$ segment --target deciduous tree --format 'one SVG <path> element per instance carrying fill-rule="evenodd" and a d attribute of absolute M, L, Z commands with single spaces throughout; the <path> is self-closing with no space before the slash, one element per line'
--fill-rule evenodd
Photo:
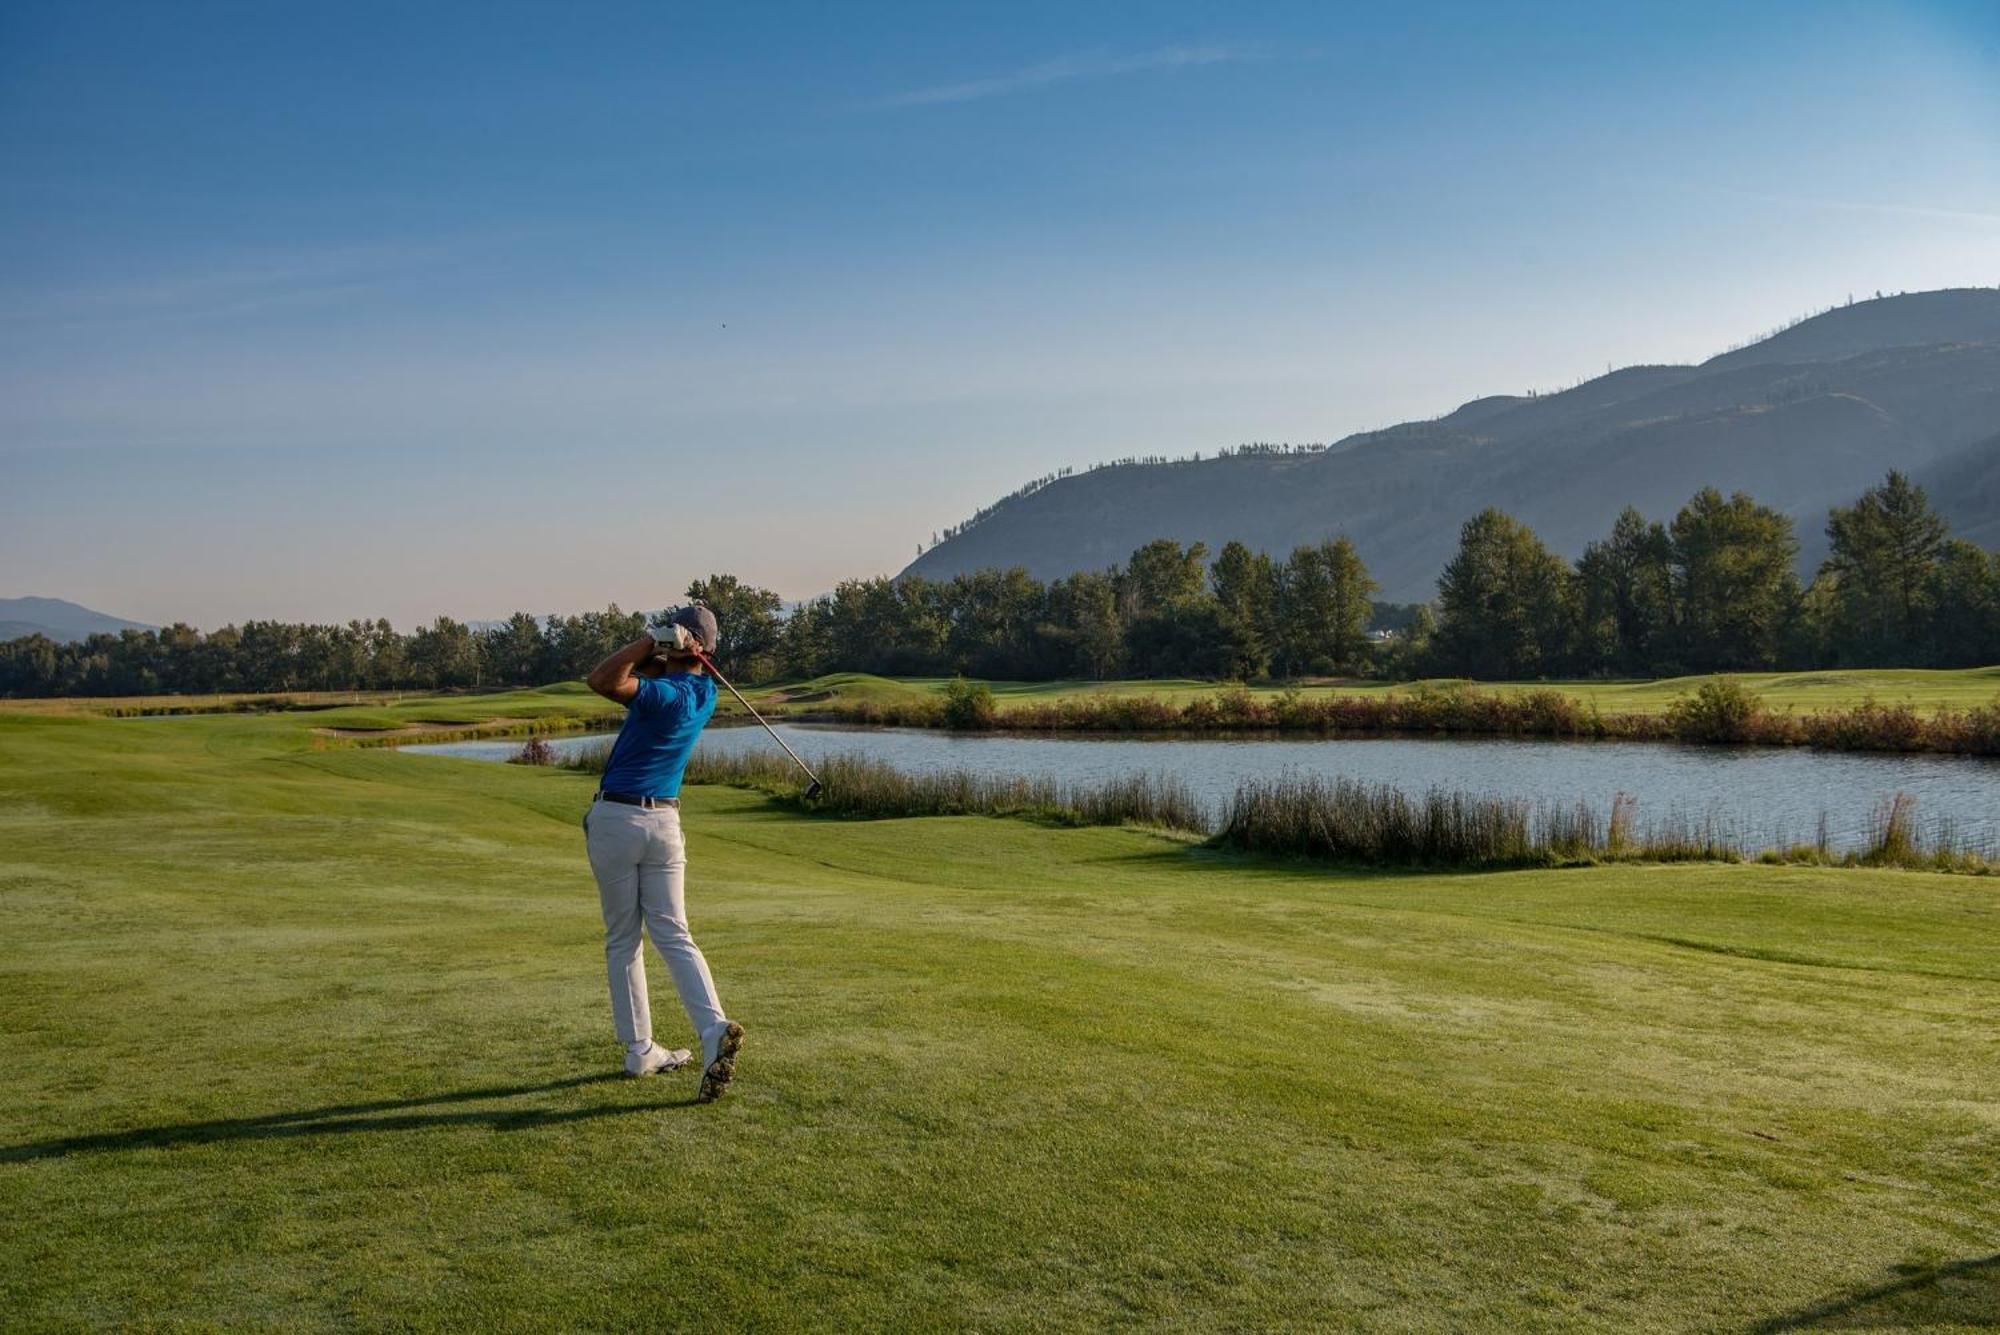
<path fill-rule="evenodd" d="M 1565 669 L 1573 630 L 1571 574 L 1564 562 L 1547 549 L 1530 528 L 1501 511 L 1489 508 L 1464 524 L 1458 550 L 1439 581 L 1440 624 L 1432 640 L 1434 661 L 1440 671 L 1491 680 L 1539 678 Z"/>
<path fill-rule="evenodd" d="M 1276 596 L 1279 651 L 1285 673 L 1354 673 L 1364 665 L 1368 646 L 1367 629 L 1373 612 L 1372 595 L 1378 589 L 1349 538 L 1341 538 L 1296 548 L 1278 571 Z"/>
<path fill-rule="evenodd" d="M 1713 487 L 1701 490 L 1676 516 L 1671 527 L 1680 636 L 1689 670 L 1697 671 L 1757 670 L 1774 667 L 1801 594 L 1794 568 L 1798 547 L 1791 518 L 1738 491 L 1726 499 Z"/>

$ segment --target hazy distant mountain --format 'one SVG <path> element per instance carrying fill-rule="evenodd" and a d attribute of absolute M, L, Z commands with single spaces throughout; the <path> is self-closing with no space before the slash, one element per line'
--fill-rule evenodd
<path fill-rule="evenodd" d="M 1938 509 L 1951 521 L 1955 536 L 1967 538 L 1989 548 L 2000 548 L 2000 433 L 1933 469 L 1923 479 Z"/>
<path fill-rule="evenodd" d="M 982 567 L 1022 565 L 1042 579 L 1118 563 L 1156 536 L 1219 545 L 1234 538 L 1274 553 L 1343 533 L 1355 541 L 1390 600 L 1428 599 L 1465 518 L 1492 504 L 1529 522 L 1557 550 L 1574 558 L 1628 503 L 1664 520 L 1703 484 L 1746 491 L 1795 515 L 1810 557 L 1816 558 L 1827 507 L 1848 502 L 1895 467 L 1926 483 L 1961 534 L 2000 545 L 2000 289 L 1961 289 L 1876 299 L 1833 310 L 1696 366 L 1631 366 L 1554 395 L 1479 398 L 1440 418 L 1352 436 L 1315 455 L 1239 455 L 1199 462 L 1121 465 L 1079 473 L 999 504 L 987 517 L 918 558 L 906 572 L 940 578 Z"/>
<path fill-rule="evenodd" d="M 147 625 L 98 612 L 65 600 L 36 597 L 0 599 L 0 641 L 38 634 L 63 642 L 81 640 L 95 633 L 116 633 L 124 629 L 154 629 Z"/>

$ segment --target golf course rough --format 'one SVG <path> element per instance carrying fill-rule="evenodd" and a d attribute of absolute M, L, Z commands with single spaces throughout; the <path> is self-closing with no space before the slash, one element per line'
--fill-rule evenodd
<path fill-rule="evenodd" d="M 2000 1314 L 2000 899 L 1986 879 L 1858 870 L 1648 865 L 1470 875 L 1373 875 L 1227 857 L 1157 833 L 992 819 L 822 821 L 738 789 L 689 789 L 690 911 L 731 1013 L 755 1034 L 728 1100 L 694 1106 L 695 1073 L 623 1081 L 604 1007 L 600 926 L 577 823 L 591 782 L 580 774 L 314 746 L 311 715 L 109 720 L 0 710 L 0 1298 L 8 1327 L 628 1328 L 637 1321 L 759 1329 L 1172 1327 L 1511 1330 L 1991 1329 Z M 660 969 L 654 1007 L 663 1040 L 688 1043 Z"/>

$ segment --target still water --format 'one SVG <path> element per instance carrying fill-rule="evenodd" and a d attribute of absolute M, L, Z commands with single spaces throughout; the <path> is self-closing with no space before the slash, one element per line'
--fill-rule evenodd
<path fill-rule="evenodd" d="M 1618 792 L 1637 799 L 1640 824 L 1671 817 L 1716 821 L 1723 830 L 1758 847 L 1813 839 L 1823 814 L 1837 848 L 1864 840 L 1877 805 L 1897 791 L 1913 796 L 1922 822 L 1950 821 L 1959 839 L 1989 851 L 2000 845 L 2000 760 L 1945 756 L 1815 752 L 1803 749 L 1702 748 L 1653 743 L 1521 741 L 1411 738 L 1149 738 L 979 734 L 787 724 L 778 730 L 806 758 L 855 751 L 907 770 L 959 768 L 983 774 L 1038 775 L 1088 783 L 1131 773 L 1172 774 L 1218 811 L 1242 779 L 1293 773 L 1341 776 L 1416 792 L 1438 787 L 1553 804 L 1587 801 L 1603 811 Z M 519 739 L 408 746 L 405 751 L 495 760 L 518 754 Z M 769 738 L 755 727 L 717 727 L 700 744 L 712 753 L 774 747 Z M 603 746 L 605 735 L 549 738 L 558 752 Z"/>

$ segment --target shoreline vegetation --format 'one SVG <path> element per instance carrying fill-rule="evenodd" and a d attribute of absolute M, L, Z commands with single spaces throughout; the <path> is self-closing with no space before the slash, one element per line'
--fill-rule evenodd
<path fill-rule="evenodd" d="M 1278 688 L 1182 681 L 1020 683 L 895 679 L 850 674 L 751 688 L 758 708 L 774 721 L 1019 733 L 1461 737 L 1803 747 L 1833 751 L 2000 756 L 2000 675 L 1990 668 L 1923 672 L 1856 672 L 1730 676 L 1619 683 L 1477 683 L 1451 679 L 1392 685 L 1361 682 L 1310 683 Z M 574 682 L 544 688 L 476 693 L 338 693 L 6 701 L 0 710 L 57 716 L 134 718 L 220 713 L 310 713 L 314 746 L 376 746 L 562 734 L 616 727 L 624 716 Z M 744 719 L 732 701 L 718 708 L 718 723 Z"/>
<path fill-rule="evenodd" d="M 1618 792 L 1603 812 L 1589 802 L 1539 803 L 1436 788 L 1417 794 L 1347 779 L 1296 775 L 1243 781 L 1218 816 L 1212 816 L 1185 783 L 1170 775 L 1132 775 L 1094 784 L 948 770 L 910 772 L 858 754 L 829 754 L 816 764 L 825 789 L 810 801 L 794 767 L 779 755 L 759 753 L 722 756 L 698 753 L 687 767 L 687 783 L 753 789 L 804 812 L 852 820 L 967 815 L 1021 817 L 1067 826 L 1139 826 L 1191 837 L 1216 850 L 1292 858 L 1346 867 L 1422 870 L 1486 870 L 1591 866 L 1609 863 L 1753 862 L 1765 865 L 1886 868 L 1985 875 L 1999 871 L 1988 850 L 1964 839 L 1949 820 L 1924 821 L 1913 798 L 1900 792 L 1880 803 L 1861 848 L 1835 849 L 1823 814 L 1811 841 L 1761 846 L 1713 815 L 1642 820 L 1635 799 Z M 561 757 L 537 737 L 512 762 L 601 775 L 608 745 Z"/>
<path fill-rule="evenodd" d="M 865 700 L 786 716 L 793 720 L 975 731 L 1115 733 L 1301 733 L 1322 736 L 1451 736 L 1565 740 L 1624 740 L 1716 745 L 1801 746 L 1825 750 L 2000 755 L 2000 697 L 1987 704 L 1922 711 L 1907 702 L 1887 703 L 1870 698 L 1848 707 L 1826 707 L 1803 713 L 1771 707 L 1739 681 L 1725 677 L 1704 682 L 1660 712 L 1606 712 L 1592 702 L 1553 687 L 1501 693 L 1469 685 L 1429 686 L 1374 695 L 1306 695 L 1295 690 L 1261 697 L 1238 685 L 1178 702 L 1149 695 L 1082 697 L 1004 707 L 981 685 L 956 683 L 940 698 Z"/>

